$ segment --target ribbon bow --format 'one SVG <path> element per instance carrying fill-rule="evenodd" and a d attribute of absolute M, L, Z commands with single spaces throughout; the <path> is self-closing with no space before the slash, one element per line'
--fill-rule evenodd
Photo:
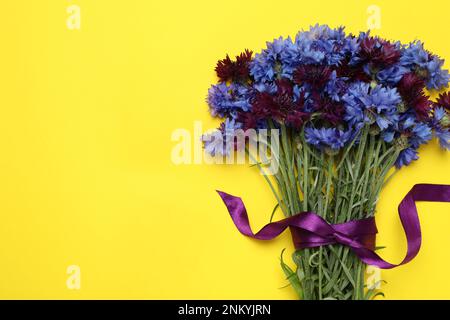
<path fill-rule="evenodd" d="M 290 228 L 294 244 L 297 249 L 315 247 L 333 244 L 340 244 L 350 247 L 354 252 L 364 263 L 384 269 L 390 269 L 408 263 L 418 254 L 421 244 L 421 236 L 420 223 L 415 202 L 419 201 L 442 202 L 450 202 L 450 185 L 416 184 L 408 193 L 401 202 L 398 208 L 400 218 L 407 240 L 407 252 L 404 259 L 398 264 L 392 264 L 382 259 L 374 250 L 377 230 L 374 217 L 355 220 L 340 224 L 331 224 L 313 212 L 303 212 L 276 222 L 265 225 L 261 230 L 254 234 L 250 227 L 247 212 L 241 198 L 230 195 L 224 192 L 218 191 L 227 208 L 234 223 L 241 233 L 249 237 L 261 240 L 271 240 L 283 232 L 286 228 Z"/>

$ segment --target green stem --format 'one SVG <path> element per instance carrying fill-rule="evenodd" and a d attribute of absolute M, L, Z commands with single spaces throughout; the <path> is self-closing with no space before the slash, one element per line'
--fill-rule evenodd
<path fill-rule="evenodd" d="M 323 217 L 328 217 L 328 211 L 329 201 L 331 193 L 332 178 L 333 172 L 334 157 L 332 156 L 330 156 L 328 160 L 328 164 L 327 179 L 326 188 L 325 205 L 323 213 Z"/>
<path fill-rule="evenodd" d="M 289 216 L 287 214 L 287 210 L 284 204 L 281 200 L 272 183 L 264 170 L 260 164 L 255 157 L 251 154 L 247 148 L 246 147 L 246 152 L 251 160 L 255 163 L 263 176 L 268 184 L 282 211 L 285 216 Z"/>

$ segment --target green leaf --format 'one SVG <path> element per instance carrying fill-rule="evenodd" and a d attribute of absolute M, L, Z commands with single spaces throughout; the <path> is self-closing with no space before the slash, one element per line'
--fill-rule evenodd
<path fill-rule="evenodd" d="M 280 264 L 283 271 L 286 276 L 286 278 L 295 291 L 301 300 L 303 296 L 301 284 L 297 275 L 288 265 L 284 263 L 283 258 L 283 254 L 285 250 L 284 248 L 281 253 L 280 260 Z"/>
<path fill-rule="evenodd" d="M 381 280 L 379 281 L 378 281 L 373 285 L 376 288 L 369 289 L 367 291 L 364 297 L 364 300 L 372 300 L 376 297 L 378 296 L 382 296 L 385 297 L 384 293 L 377 291 L 380 289 L 376 289 L 377 285 L 381 283 L 386 283 L 386 281 Z M 365 287 L 367 287 L 366 285 Z"/>
<path fill-rule="evenodd" d="M 279 206 L 279 203 L 277 203 L 274 208 L 271 215 L 270 220 L 270 222 L 272 222 L 274 215 Z"/>

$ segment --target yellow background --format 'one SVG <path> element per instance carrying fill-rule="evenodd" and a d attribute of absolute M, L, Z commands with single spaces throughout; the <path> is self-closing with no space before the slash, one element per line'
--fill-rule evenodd
<path fill-rule="evenodd" d="M 121 298 L 130 299 L 247 298 L 290 299 L 296 297 L 290 288 L 279 289 L 286 284 L 278 263 L 281 248 L 292 250 L 288 234 L 268 243 L 253 241 L 238 234 L 214 189 L 220 189 L 244 197 L 255 229 L 268 221 L 275 200 L 257 170 L 247 166 L 175 165 L 171 162 L 172 132 L 179 127 L 193 131 L 194 120 L 203 121 L 204 130 L 218 125 L 210 117 L 204 100 L 208 87 L 215 82 L 214 65 L 227 53 L 236 54 L 245 48 L 260 50 L 267 41 L 279 36 L 295 35 L 297 31 L 317 22 L 345 26 L 353 33 L 366 29 L 368 5 L 375 4 L 381 8 L 382 28 L 374 33 L 404 41 L 423 39 L 430 50 L 450 60 L 448 29 L 449 1 L 252 1 L 74 0 L 20 1 L 2 1 L 0 12 L 0 298 Z M 450 298 L 450 278 L 447 273 L 450 260 L 450 204 L 421 203 L 419 207 L 424 239 L 420 255 L 409 265 L 381 273 L 387 283 L 382 288 L 388 298 Z M 435 142 L 421 149 L 421 161 L 401 171 L 383 193 L 378 208 L 379 244 L 387 246 L 382 256 L 399 262 L 405 252 L 405 242 L 396 210 L 397 204 L 415 182 L 450 183 L 450 154 L 442 153 Z M 68 30 L 66 7 L 75 3 L 81 7 L 81 30 Z M 81 269 L 81 290 L 69 290 L 66 285 L 68 265 L 78 265 Z"/>

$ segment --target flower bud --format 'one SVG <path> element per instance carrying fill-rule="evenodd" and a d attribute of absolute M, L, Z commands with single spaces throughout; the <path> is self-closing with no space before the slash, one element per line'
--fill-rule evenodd
<path fill-rule="evenodd" d="M 294 138 L 294 145 L 297 149 L 297 150 L 301 151 L 303 147 L 302 148 L 302 143 L 301 139 L 299 135 L 296 135 Z"/>
<path fill-rule="evenodd" d="M 441 119 L 439 122 L 441 126 L 442 126 L 446 128 L 446 127 L 450 127 L 450 116 L 447 114 L 445 114 Z"/>
<path fill-rule="evenodd" d="M 367 121 L 367 123 L 371 125 L 375 123 L 376 119 L 376 117 L 373 111 L 369 108 L 365 110 L 364 114 Z"/>
<path fill-rule="evenodd" d="M 402 135 L 398 138 L 394 140 L 394 144 L 395 148 L 399 151 L 403 150 L 409 147 L 408 137 Z"/>
<path fill-rule="evenodd" d="M 403 113 L 407 111 L 407 107 L 405 103 L 403 102 L 401 102 L 398 106 L 397 104 L 397 109 L 399 113 Z"/>
<path fill-rule="evenodd" d="M 277 79 L 281 79 L 282 77 L 282 70 L 283 72 L 282 64 L 280 62 L 276 62 L 274 66 L 274 71 L 276 75 Z"/>
<path fill-rule="evenodd" d="M 381 131 L 377 124 L 372 124 L 369 129 L 369 134 L 373 136 L 375 136 L 379 134 L 380 134 Z"/>
<path fill-rule="evenodd" d="M 429 73 L 427 69 L 426 68 L 418 67 L 415 71 L 416 75 L 420 77 L 420 78 L 427 79 L 429 77 Z"/>
<path fill-rule="evenodd" d="M 327 155 L 333 156 L 338 154 L 339 153 L 339 149 L 333 149 L 329 147 L 326 147 L 324 150 Z"/>
<path fill-rule="evenodd" d="M 372 80 L 370 83 L 371 90 L 372 89 L 374 89 L 378 84 L 376 80 Z"/>

